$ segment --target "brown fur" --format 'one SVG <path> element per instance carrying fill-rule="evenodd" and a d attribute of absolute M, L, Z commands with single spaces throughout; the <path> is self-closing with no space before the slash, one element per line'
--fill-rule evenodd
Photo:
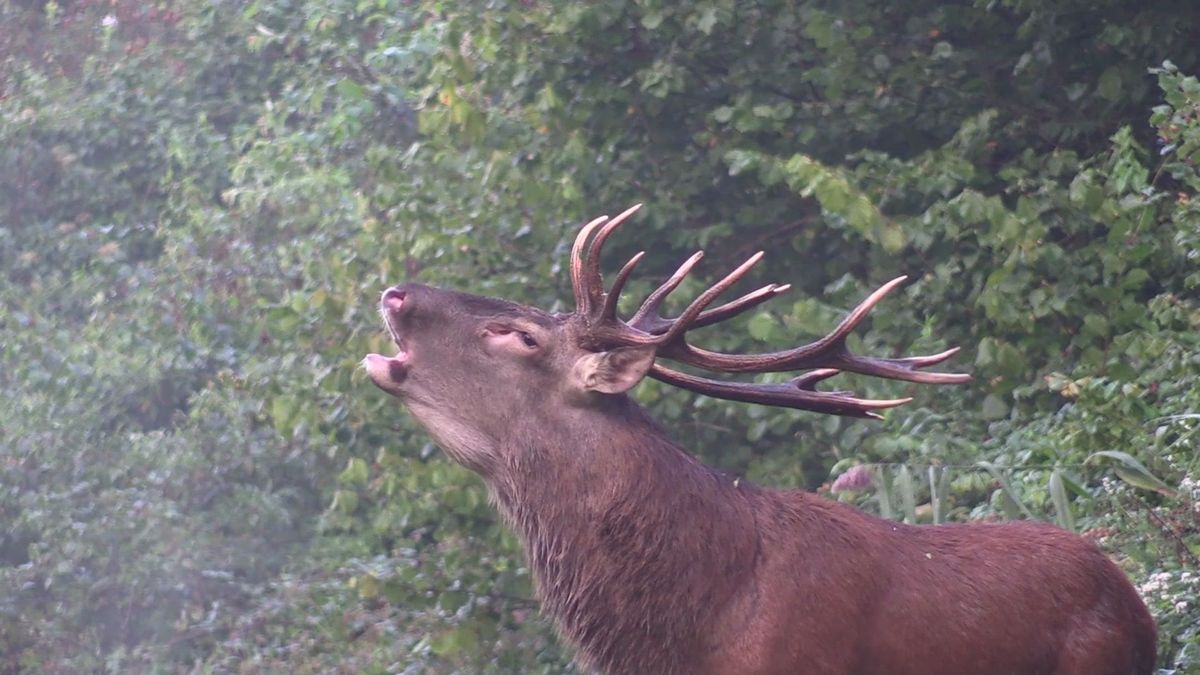
<path fill-rule="evenodd" d="M 1091 542 L 1048 525 L 1028 522 L 915 527 L 887 521 L 807 493 L 758 487 L 707 468 L 677 446 L 624 394 L 587 396 L 555 386 L 579 351 L 558 335 L 571 331 L 570 319 L 426 287 L 407 286 L 406 311 L 423 315 L 388 319 L 412 352 L 411 371 L 400 384 L 381 367 L 367 367 L 379 386 L 404 399 L 437 438 L 470 438 L 452 454 L 483 475 L 496 505 L 524 542 L 542 606 L 587 670 L 617 674 L 1004 675 L 1148 675 L 1153 671 L 1156 643 L 1154 622 L 1124 574 Z M 538 352 L 528 360 L 506 342 L 477 343 L 478 327 L 499 318 L 541 322 Z M 421 368 L 422 350 L 427 363 L 442 365 L 437 375 Z M 437 404 L 450 407 L 433 416 L 419 412 Z"/>

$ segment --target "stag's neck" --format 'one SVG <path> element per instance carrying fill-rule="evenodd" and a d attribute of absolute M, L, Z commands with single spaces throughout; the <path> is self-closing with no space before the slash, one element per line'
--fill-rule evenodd
<path fill-rule="evenodd" d="M 758 533 L 752 509 L 753 488 L 704 466 L 675 445 L 634 402 L 619 396 L 610 408 L 567 411 L 568 418 L 539 427 L 531 434 L 510 438 L 512 462 L 487 480 L 501 511 L 521 536 L 534 573 L 543 609 L 578 647 L 583 665 L 608 673 L 636 672 L 681 673 L 688 665 L 664 661 L 672 655 L 705 653 L 717 645 L 696 643 L 695 635 L 708 633 L 696 624 L 727 619 L 725 610 L 752 583 L 758 551 Z"/>

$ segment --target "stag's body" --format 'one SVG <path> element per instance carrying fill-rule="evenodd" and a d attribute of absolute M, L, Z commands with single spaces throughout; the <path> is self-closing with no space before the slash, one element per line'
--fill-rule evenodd
<path fill-rule="evenodd" d="M 629 400 L 586 420 L 566 419 L 554 435 L 542 426 L 536 438 L 512 438 L 512 462 L 486 478 L 496 503 L 524 543 L 536 580 L 539 601 L 567 639 L 578 647 L 582 666 L 603 673 L 842 675 L 1141 675 L 1153 672 L 1154 625 L 1122 572 L 1088 541 L 1045 524 L 911 526 L 875 518 L 858 509 L 803 492 L 762 488 L 703 466 L 671 441 Z M 579 438 L 579 428 L 604 430 L 593 438 Z"/>
<path fill-rule="evenodd" d="M 381 311 L 400 352 L 391 358 L 371 354 L 364 365 L 377 386 L 399 397 L 450 456 L 481 475 L 499 509 L 524 542 L 543 609 L 577 651 L 582 667 L 607 674 L 958 675 L 1150 675 L 1154 666 L 1155 624 L 1125 576 L 1093 543 L 1044 524 L 906 526 L 804 492 L 764 489 L 710 469 L 679 448 L 625 392 L 647 374 L 682 387 L 726 398 L 860 416 L 905 402 L 856 399 L 847 392 L 818 392 L 815 384 L 843 370 L 924 383 L 960 383 L 966 376 L 922 371 L 954 353 L 898 359 L 872 359 L 847 352 L 844 337 L 899 279 L 875 292 L 828 336 L 808 346 L 767 355 L 727 355 L 695 348 L 685 341 L 687 330 L 730 317 L 786 289 L 772 284 L 712 310 L 704 308 L 745 273 L 757 256 L 710 289 L 674 320 L 659 316 L 657 307 L 699 257 L 692 257 L 626 323 L 616 317 L 616 297 L 638 257 L 622 269 L 608 294 L 600 288 L 598 252 L 604 238 L 632 209 L 600 229 L 588 252 L 589 238 L 601 220 L 584 227 L 571 257 L 578 312 L 557 316 L 508 302 L 407 283 L 384 292 Z M 734 384 L 678 373 L 654 362 L 660 355 L 719 372 L 763 372 L 818 368 L 783 385 Z"/>

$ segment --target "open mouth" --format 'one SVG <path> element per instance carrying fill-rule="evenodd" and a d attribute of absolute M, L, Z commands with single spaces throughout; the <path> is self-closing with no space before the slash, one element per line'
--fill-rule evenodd
<path fill-rule="evenodd" d="M 409 358 L 409 353 L 397 325 L 397 319 L 404 304 L 406 293 L 393 288 L 385 291 L 381 299 L 380 310 L 386 328 L 397 348 L 397 353 L 390 357 L 379 354 L 368 354 L 363 361 L 363 365 L 371 378 L 379 387 L 387 389 L 387 384 L 397 384 L 405 380 Z"/>

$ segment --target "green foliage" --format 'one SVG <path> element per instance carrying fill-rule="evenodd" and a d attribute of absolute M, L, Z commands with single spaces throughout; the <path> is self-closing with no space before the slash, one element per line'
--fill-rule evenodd
<path fill-rule="evenodd" d="M 1198 458 L 1200 349 L 1200 84 L 1199 23 L 1180 7 L 1013 0 L 983 3 L 635 2 L 401 2 L 394 0 L 260 0 L 250 3 L 0 3 L 8 41 L 0 47 L 0 381 L 9 395 L 0 404 L 0 671 L 564 672 L 570 660 L 537 614 L 518 544 L 500 523 L 478 478 L 448 462 L 390 399 L 373 391 L 356 366 L 363 353 L 389 350 L 373 304 L 383 286 L 410 277 L 559 310 L 570 309 L 563 260 L 580 220 L 645 200 L 649 208 L 610 245 L 612 261 L 649 251 L 626 295 L 648 291 L 692 249 L 706 247 L 708 260 L 677 292 L 681 299 L 761 248 L 769 253 L 754 279 L 792 283 L 796 289 L 738 324 L 706 331 L 703 345 L 730 351 L 775 350 L 824 333 L 875 285 L 904 273 L 911 278 L 850 341 L 862 354 L 927 353 L 962 344 L 957 363 L 976 377 L 966 388 L 921 388 L 848 376 L 838 386 L 876 397 L 916 396 L 881 424 L 699 398 L 647 381 L 637 394 L 685 445 L 718 466 L 773 485 L 815 487 L 853 466 L 872 465 L 873 487 L 845 495 L 886 516 L 921 521 L 1038 517 L 1094 537 L 1129 570 L 1160 622 L 1162 666 L 1181 673 L 1200 669 Z"/>

